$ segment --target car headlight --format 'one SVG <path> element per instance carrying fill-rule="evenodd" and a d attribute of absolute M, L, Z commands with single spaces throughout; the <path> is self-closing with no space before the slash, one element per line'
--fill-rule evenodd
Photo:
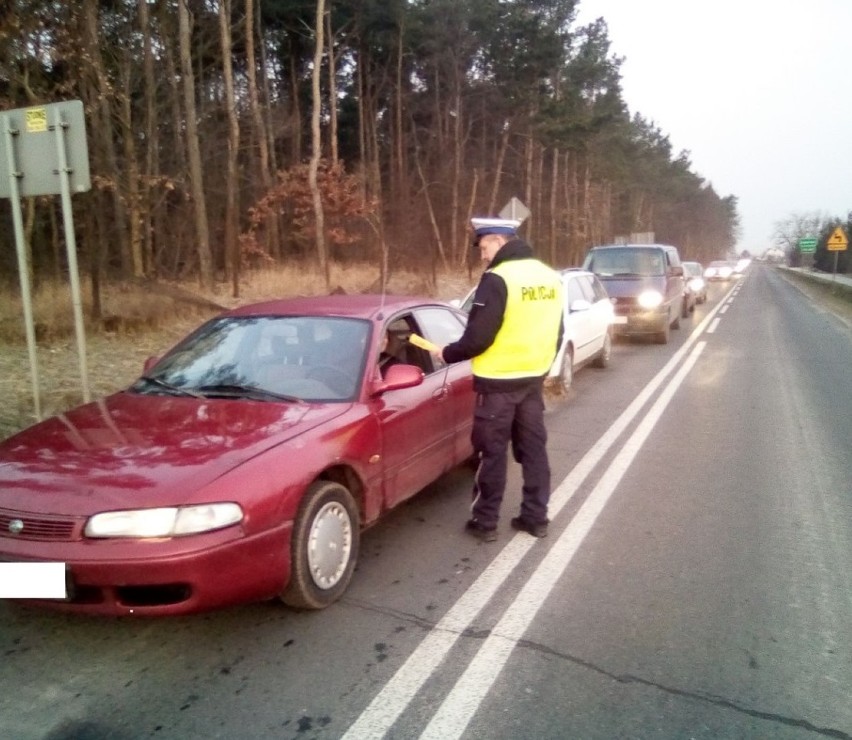
<path fill-rule="evenodd" d="M 243 519 L 242 507 L 235 503 L 214 503 L 180 507 L 173 507 L 105 512 L 92 516 L 88 521 L 85 528 L 85 536 L 93 538 L 158 538 L 194 534 L 215 530 L 238 523 Z"/>
<path fill-rule="evenodd" d="M 662 294 L 655 290 L 647 290 L 640 294 L 637 300 L 641 308 L 648 309 L 652 309 L 661 305 L 663 301 L 663 297 Z"/>
<path fill-rule="evenodd" d="M 702 278 L 696 277 L 691 279 L 689 285 L 693 291 L 698 292 L 702 290 L 704 286 L 704 282 Z"/>

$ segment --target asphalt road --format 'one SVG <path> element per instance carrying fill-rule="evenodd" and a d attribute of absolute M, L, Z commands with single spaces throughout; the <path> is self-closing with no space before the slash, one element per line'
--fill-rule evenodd
<path fill-rule="evenodd" d="M 508 529 L 518 503 L 519 471 L 513 467 L 498 542 L 481 544 L 462 532 L 469 501 L 470 473 L 460 469 L 424 491 L 365 534 L 356 578 L 343 601 L 320 613 L 296 613 L 274 604 L 256 604 L 193 617 L 150 621 L 93 619 L 46 613 L 0 601 L 0 738 L 379 738 L 852 738 L 852 336 L 851 327 L 820 308 L 769 268 L 757 265 L 737 284 L 713 284 L 709 302 L 664 346 L 635 342 L 616 343 L 611 368 L 578 372 L 572 396 L 547 414 L 555 485 L 550 536 L 540 541 Z"/>

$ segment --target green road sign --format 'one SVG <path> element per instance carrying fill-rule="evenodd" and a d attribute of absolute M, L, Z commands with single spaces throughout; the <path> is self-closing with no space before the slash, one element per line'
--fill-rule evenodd
<path fill-rule="evenodd" d="M 799 248 L 800 252 L 805 253 L 815 252 L 817 243 L 817 238 L 801 238 L 798 243 Z"/>

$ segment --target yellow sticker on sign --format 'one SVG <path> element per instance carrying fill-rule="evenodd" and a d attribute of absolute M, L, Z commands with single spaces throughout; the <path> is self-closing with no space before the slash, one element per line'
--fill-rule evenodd
<path fill-rule="evenodd" d="M 838 225 L 832 233 L 827 242 L 827 250 L 832 251 L 846 251 L 848 244 L 848 239 L 842 227 Z"/>
<path fill-rule="evenodd" d="M 26 118 L 26 133 L 39 133 L 48 131 L 47 113 L 46 108 L 33 108 L 26 110 L 25 114 Z"/>

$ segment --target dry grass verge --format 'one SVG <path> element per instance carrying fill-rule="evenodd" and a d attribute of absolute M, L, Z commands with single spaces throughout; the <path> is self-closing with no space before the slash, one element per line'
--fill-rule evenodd
<path fill-rule="evenodd" d="M 229 295 L 229 286 L 220 285 L 214 293 L 204 294 L 193 284 L 150 284 L 129 282 L 111 285 L 104 289 L 104 315 L 110 318 L 99 326 L 87 325 L 87 363 L 91 398 L 98 398 L 130 384 L 140 375 L 146 357 L 162 354 L 200 322 L 226 308 L 279 297 L 325 293 L 325 281 L 314 270 L 300 264 L 283 268 L 258 271 L 245 276 L 238 299 Z M 68 285 L 40 285 L 33 297 L 35 323 L 37 327 L 37 362 L 40 378 L 42 417 L 61 412 L 83 401 Z M 5 402 L 0 406 L 0 440 L 35 422 L 32 382 L 18 289 L 0 290 L 0 391 Z M 400 272 L 393 274 L 386 289 L 390 293 L 428 295 L 447 300 L 465 295 L 472 282 L 468 275 L 438 275 L 437 287 L 431 288 L 422 273 Z M 380 291 L 375 266 L 333 266 L 331 284 L 349 293 Z M 88 315 L 90 306 L 84 300 L 84 312 Z"/>

